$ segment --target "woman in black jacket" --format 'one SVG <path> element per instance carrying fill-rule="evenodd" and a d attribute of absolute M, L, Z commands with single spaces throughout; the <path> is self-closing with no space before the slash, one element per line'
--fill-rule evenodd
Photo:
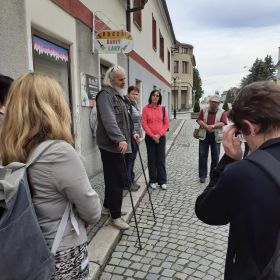
<path fill-rule="evenodd" d="M 237 134 L 241 133 L 247 142 L 252 154 L 259 149 L 265 150 L 280 161 L 280 87 L 273 83 L 267 81 L 252 83 L 241 90 L 232 105 L 232 109 L 229 114 L 229 119 L 235 124 L 226 128 L 224 135 L 223 142 L 225 153 L 214 172 L 209 184 L 202 194 L 197 198 L 195 209 L 197 217 L 204 222 L 211 225 L 224 225 L 230 223 L 230 227 L 225 272 L 225 279 L 251 280 L 259 277 L 270 260 L 276 248 L 277 238 L 280 227 L 280 189 L 269 175 L 256 165 L 248 160 L 242 158 L 241 143 Z"/>

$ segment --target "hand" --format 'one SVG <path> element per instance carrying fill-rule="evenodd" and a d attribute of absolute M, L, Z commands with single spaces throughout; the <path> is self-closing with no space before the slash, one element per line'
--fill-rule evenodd
<path fill-rule="evenodd" d="M 125 154 L 127 149 L 127 145 L 128 146 L 126 141 L 122 141 L 117 145 L 119 145 L 119 149 L 122 154 Z"/>
<path fill-rule="evenodd" d="M 156 143 L 160 143 L 159 142 L 160 135 L 158 134 L 156 134 L 152 136 L 152 138 Z"/>
<path fill-rule="evenodd" d="M 232 158 L 236 160 L 241 160 L 242 158 L 243 153 L 241 147 L 241 143 L 238 137 L 235 136 L 236 131 L 237 131 L 235 126 L 234 125 L 230 125 L 232 126 L 228 126 L 224 131 L 223 136 L 223 145 L 225 153 Z"/>
<path fill-rule="evenodd" d="M 213 125 L 207 125 L 206 130 L 210 133 L 214 132 L 214 130 L 212 126 Z"/>
<path fill-rule="evenodd" d="M 140 141 L 140 137 L 139 134 L 135 133 L 134 135 L 133 133 L 133 139 L 138 142 Z"/>

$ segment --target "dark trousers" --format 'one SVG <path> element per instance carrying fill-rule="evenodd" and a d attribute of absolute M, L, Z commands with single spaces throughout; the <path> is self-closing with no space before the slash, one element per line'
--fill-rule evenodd
<path fill-rule="evenodd" d="M 160 137 L 160 141 L 158 145 L 155 141 L 150 137 L 146 135 L 145 137 L 145 141 L 147 150 L 148 164 L 150 183 L 156 183 L 156 182 L 161 185 L 166 183 L 167 181 L 167 177 L 165 163 L 166 138 L 165 136 Z"/>
<path fill-rule="evenodd" d="M 217 165 L 219 161 L 220 149 L 220 143 L 216 143 L 215 141 L 215 137 L 214 133 L 207 133 L 206 135 L 206 139 L 204 140 L 200 140 L 199 143 L 199 177 L 202 178 L 206 178 L 207 176 L 208 155 L 209 151 L 209 147 L 210 147 L 211 153 L 211 159 L 210 176 L 210 178 L 214 169 Z"/>
<path fill-rule="evenodd" d="M 130 184 L 134 183 L 135 179 L 134 167 L 136 156 L 137 158 L 138 147 L 136 141 L 132 139 L 131 143 L 132 149 L 132 153 L 129 153 L 125 154 L 126 164 L 128 179 L 129 184 Z"/>
<path fill-rule="evenodd" d="M 125 186 L 128 186 L 127 172 L 123 155 L 119 153 L 113 153 L 100 149 L 103 166 L 104 179 L 105 185 L 105 196 L 103 204 L 104 207 L 110 209 L 111 217 L 114 219 L 121 217 L 121 211 L 123 195 L 123 190 Z"/>

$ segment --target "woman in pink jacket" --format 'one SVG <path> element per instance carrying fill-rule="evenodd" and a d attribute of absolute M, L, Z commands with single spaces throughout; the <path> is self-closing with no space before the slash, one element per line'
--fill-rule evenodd
<path fill-rule="evenodd" d="M 164 106 L 161 106 L 162 100 L 161 92 L 157 90 L 153 90 L 150 95 L 148 102 L 150 103 L 143 108 L 142 121 L 142 126 L 146 133 L 145 140 L 147 150 L 148 160 L 148 166 L 150 182 L 150 187 L 155 190 L 158 184 L 163 190 L 166 190 L 166 185 L 167 179 L 165 161 L 166 133 L 169 127 L 169 121 L 167 112 Z"/>

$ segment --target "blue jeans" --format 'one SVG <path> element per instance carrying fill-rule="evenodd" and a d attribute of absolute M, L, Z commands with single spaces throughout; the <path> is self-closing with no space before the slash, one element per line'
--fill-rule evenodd
<path fill-rule="evenodd" d="M 209 147 L 210 147 L 211 151 L 211 159 L 210 176 L 210 178 L 214 169 L 217 165 L 219 161 L 220 149 L 220 143 L 216 143 L 215 141 L 215 137 L 214 133 L 207 133 L 206 136 L 205 140 L 199 140 L 199 178 L 206 178 L 208 171 L 207 173 Z"/>

